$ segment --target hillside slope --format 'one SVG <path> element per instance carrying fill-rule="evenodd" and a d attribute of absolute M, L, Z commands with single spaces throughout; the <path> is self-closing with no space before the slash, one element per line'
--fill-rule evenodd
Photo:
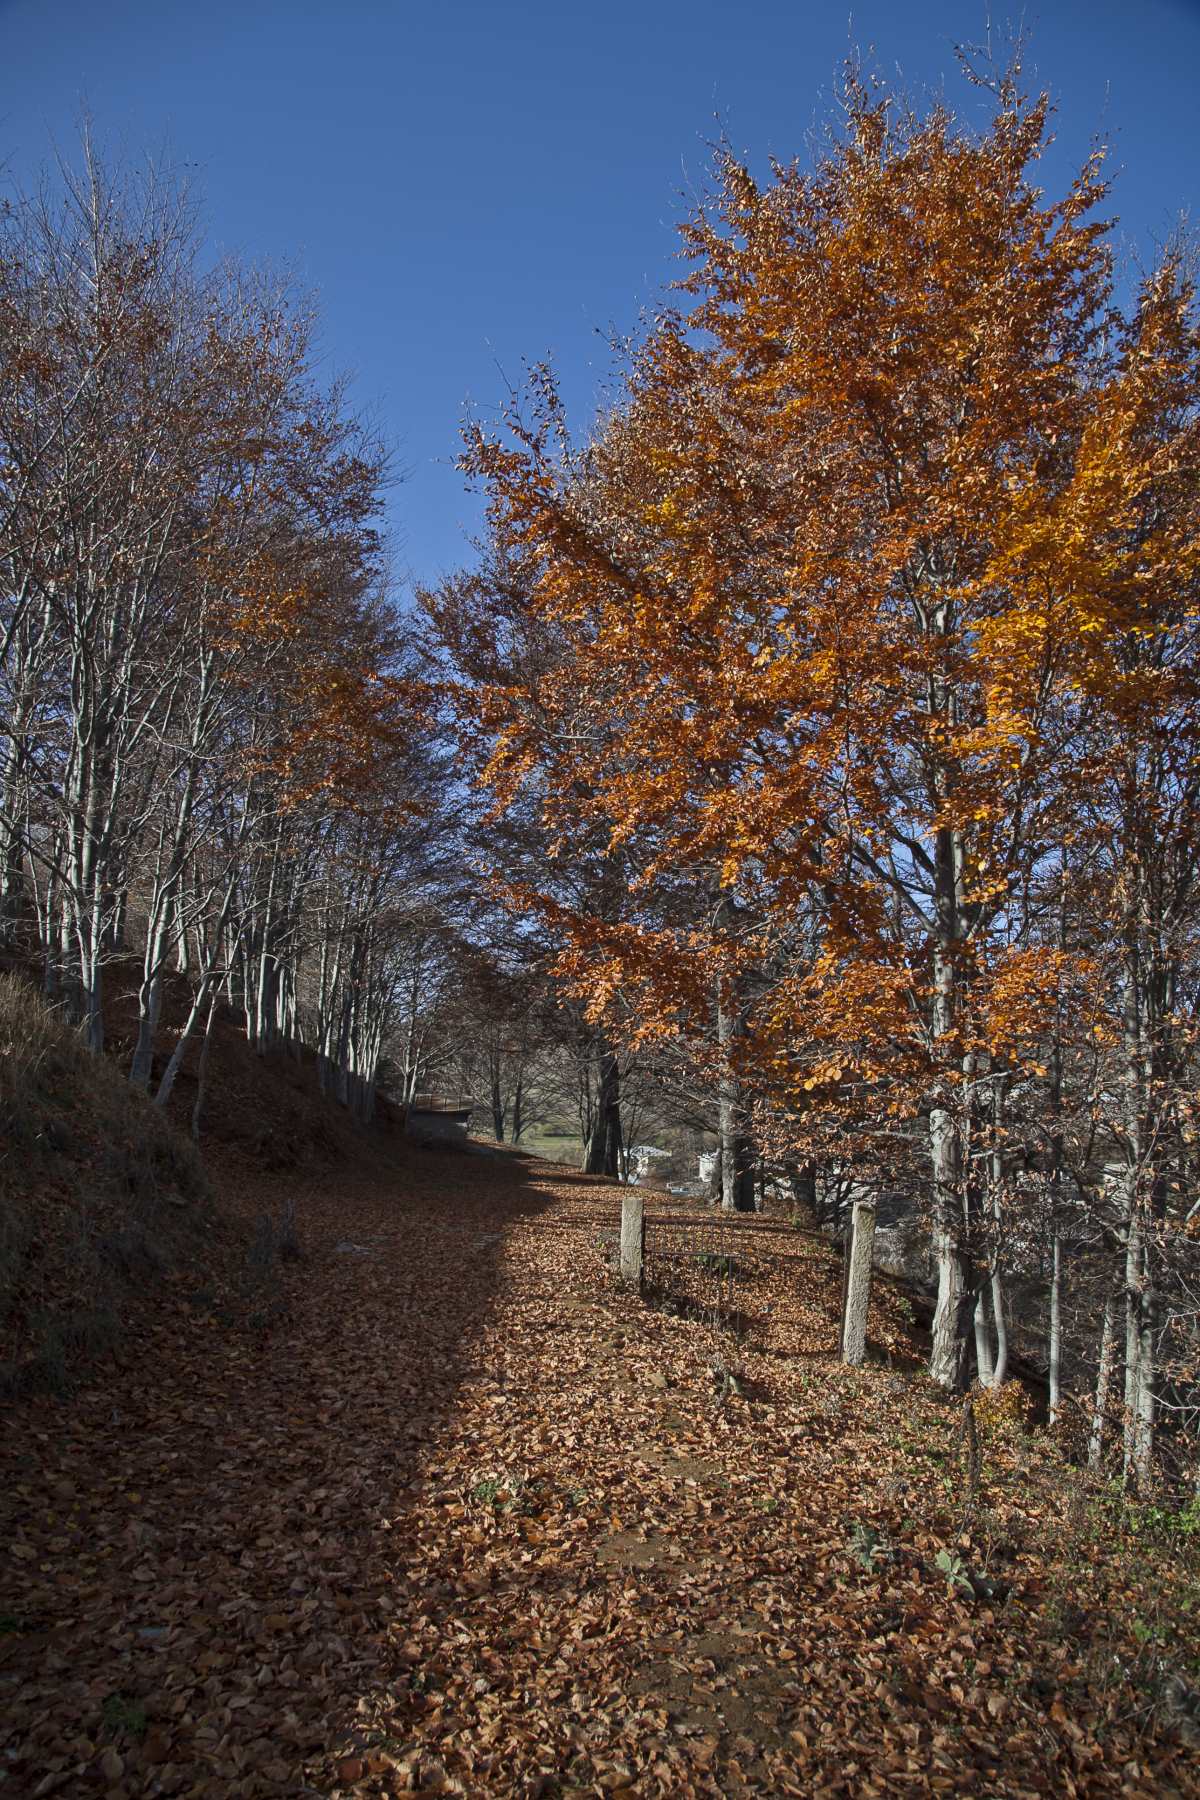
<path fill-rule="evenodd" d="M 196 1149 L 104 1059 L 94 1058 L 19 975 L 0 975 L 0 1393 L 27 1388 L 64 1388 L 77 1364 L 118 1341 L 124 1312 L 149 1280 L 204 1256 L 217 1231 L 208 1178 Z"/>
<path fill-rule="evenodd" d="M 331 1171 L 362 1154 L 373 1138 L 318 1089 L 311 1056 L 252 1053 L 238 1019 L 219 1012 L 209 1061 L 199 1149 L 190 1136 L 200 1045 L 192 1043 L 166 1113 L 124 1078 L 135 1019 L 135 967 L 117 961 L 110 972 L 112 1025 L 108 1055 L 94 1058 L 19 969 L 0 973 L 0 1396 L 32 1390 L 65 1393 L 100 1355 L 117 1354 L 136 1314 L 181 1295 L 227 1319 L 258 1316 L 273 1261 L 290 1250 L 287 1200 L 260 1187 L 267 1177 L 308 1168 Z M 166 1022 L 187 1010 L 187 984 L 168 982 Z M 380 1105 L 383 1138 L 389 1131 L 386 1105 Z"/>

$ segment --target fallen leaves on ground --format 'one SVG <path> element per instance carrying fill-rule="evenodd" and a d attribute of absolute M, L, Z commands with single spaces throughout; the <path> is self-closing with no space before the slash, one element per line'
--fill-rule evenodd
<path fill-rule="evenodd" d="M 406 1792 L 488 1795 L 1162 1795 L 1199 1793 L 1189 1753 L 1153 1704 L 1131 1620 L 1105 1614 L 1122 1571 L 1083 1551 L 1079 1518 L 1056 1515 L 1050 1447 L 1033 1438 L 987 1454 L 980 1496 L 964 1498 L 957 1416 L 920 1374 L 898 1296 L 881 1291 L 871 1326 L 891 1365 L 844 1370 L 834 1357 L 840 1273 L 826 1245 L 758 1219 L 736 1222 L 741 1342 L 732 1343 L 703 1318 L 703 1257 L 678 1259 L 678 1291 L 650 1307 L 622 1293 L 604 1264 L 619 1192 L 527 1158 L 382 1151 L 306 1190 L 256 1179 L 255 1206 L 296 1198 L 306 1254 L 257 1330 L 235 1328 L 180 1291 L 72 1398 L 30 1401 L 11 1412 L 0 1458 L 7 1500 L 7 1560 L 0 1597 L 0 1795 L 377 1795 Z M 737 1387 L 714 1392 L 713 1358 L 737 1365 Z"/>

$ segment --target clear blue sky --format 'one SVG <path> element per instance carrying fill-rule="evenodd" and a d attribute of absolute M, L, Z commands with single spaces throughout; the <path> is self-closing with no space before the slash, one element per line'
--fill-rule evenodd
<path fill-rule="evenodd" d="M 197 174 L 212 242 L 251 259 L 289 263 L 320 298 L 329 362 L 354 372 L 357 403 L 372 409 L 409 473 L 391 501 L 399 566 L 428 581 L 460 563 L 475 510 L 452 466 L 465 402 L 494 410 L 506 375 L 519 379 L 523 360 L 554 355 L 577 428 L 584 425 L 612 364 L 601 331 L 630 329 L 673 273 L 674 227 L 688 191 L 704 185 L 711 142 L 721 128 L 752 161 L 796 155 L 827 110 L 832 78 L 851 45 L 873 47 L 881 70 L 966 101 L 954 73 L 954 42 L 983 36 L 986 7 L 938 0 L 825 4 L 812 0 L 592 0 L 594 4 L 413 0 L 0 0 L 0 159 L 9 180 L 28 186 L 56 147 L 72 152 L 82 106 L 91 111 L 101 142 L 135 154 L 164 147 Z M 1048 182 L 1060 182 L 1103 131 L 1123 172 L 1114 203 L 1130 248 L 1149 255 L 1193 201 L 1200 161 L 1200 0 L 1053 0 L 1025 12 L 1030 64 L 1061 105 Z"/>

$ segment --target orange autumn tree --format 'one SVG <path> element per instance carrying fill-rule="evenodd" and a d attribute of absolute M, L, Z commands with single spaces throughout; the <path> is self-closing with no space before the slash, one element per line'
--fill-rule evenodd
<path fill-rule="evenodd" d="M 684 869 L 709 871 L 760 920 L 761 946 L 784 947 L 739 1056 L 781 1106 L 862 1101 L 926 1122 L 938 1288 L 932 1371 L 947 1386 L 960 1380 L 977 1285 L 968 1248 L 974 1193 L 962 1153 L 973 1091 L 992 1042 L 1014 1050 L 1007 1010 L 1053 990 L 1035 948 L 1013 963 L 1005 951 L 1023 881 L 1064 829 L 1053 770 L 1071 714 L 1059 704 L 1064 628 L 1042 574 L 1005 560 L 1013 534 L 1053 520 L 1102 382 L 1112 275 L 1096 208 L 1105 191 L 1096 157 L 1055 203 L 1034 185 L 1049 109 L 1004 78 L 987 128 L 974 133 L 939 105 L 923 115 L 852 74 L 844 90 L 844 122 L 812 169 L 778 166 L 765 186 L 726 154 L 714 200 L 685 225 L 688 307 L 662 318 L 631 367 L 624 401 L 583 454 L 563 451 L 557 396 L 544 378 L 531 419 L 511 418 L 500 437 L 473 432 L 465 464 L 488 484 L 494 530 L 536 568 L 529 604 L 571 638 L 575 656 L 531 706 L 490 699 L 501 719 L 489 775 L 501 790 L 536 767 L 549 814 L 569 790 L 621 840 L 648 845 L 642 880 L 648 894 Z M 614 975 L 651 1010 L 674 992 L 678 1026 L 698 946 L 692 933 L 598 930 L 582 917 L 572 927 L 582 969 L 601 997 Z M 595 759 L 557 726 L 580 692 L 615 697 L 620 741 Z M 748 958 L 754 945 L 716 933 L 717 958 Z"/>
<path fill-rule="evenodd" d="M 1009 578 L 1043 585 L 1064 648 L 1063 703 L 1075 714 L 1069 754 L 1056 770 L 1071 816 L 1069 862 L 1077 881 L 1088 884 L 1086 940 L 1096 967 L 1092 1053 L 1096 1063 L 1075 1133 L 1096 1146 L 1108 1178 L 1097 1198 L 1114 1252 L 1108 1292 L 1124 1292 L 1125 1478 L 1144 1490 L 1151 1478 L 1156 1407 L 1166 1402 L 1200 1440 L 1196 1305 L 1195 1027 L 1200 933 L 1200 325 L 1195 280 L 1174 250 L 1142 284 L 1133 314 L 1113 330 L 1113 365 L 1093 404 L 1066 483 L 1052 510 L 1019 497 L 1003 563 Z M 1159 1361 L 1165 1363 L 1162 1397 L 1156 1392 Z"/>
<path fill-rule="evenodd" d="M 486 769 L 502 804 L 476 823 L 473 852 L 481 876 L 509 915 L 539 921 L 537 962 L 562 951 L 558 974 L 565 974 L 575 922 L 586 917 L 595 933 L 619 932 L 644 914 L 644 903 L 636 893 L 638 865 L 629 845 L 614 843 L 606 816 L 594 808 L 586 779 L 571 774 L 601 760 L 619 728 L 619 695 L 594 683 L 587 692 L 576 687 L 572 638 L 531 613 L 529 586 L 534 573 L 500 546 L 494 556 L 484 553 L 477 568 L 418 595 L 443 678 L 437 689 L 453 716 L 463 778 L 475 786 Z M 588 1173 L 620 1174 L 624 1141 L 621 1098 L 622 1076 L 616 1044 L 626 1020 L 613 1018 L 593 984 L 600 967 L 591 959 L 579 990 L 589 1005 L 576 1030 L 585 1097 L 582 1109 L 583 1166 Z M 533 756 L 515 756 L 503 772 L 492 751 L 516 715 L 537 726 L 541 757 L 555 759 L 553 808 L 544 805 L 542 772 Z M 524 959 L 533 955 L 531 938 L 522 933 Z"/>

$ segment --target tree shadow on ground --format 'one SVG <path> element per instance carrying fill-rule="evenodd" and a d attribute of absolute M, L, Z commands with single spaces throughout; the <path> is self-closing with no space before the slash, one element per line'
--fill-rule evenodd
<path fill-rule="evenodd" d="M 1 1792 L 50 1794 L 104 1788 L 131 1794 L 293 1795 L 306 1790 L 300 1775 L 349 1729 L 360 1695 L 384 1674 L 379 1651 L 395 1615 L 397 1566 L 420 1578 L 425 1484 L 437 1481 L 437 1447 L 496 1315 L 509 1230 L 547 1205 L 518 1157 L 473 1160 L 395 1145 L 340 1173 L 257 1182 L 254 1204 L 272 1209 L 295 1198 L 304 1263 L 278 1275 L 282 1293 L 262 1331 L 230 1330 L 178 1295 L 72 1397 L 11 1409 L 0 1457 L 11 1558 L 0 1592 Z M 423 1604 L 440 1604 L 434 1583 Z"/>

